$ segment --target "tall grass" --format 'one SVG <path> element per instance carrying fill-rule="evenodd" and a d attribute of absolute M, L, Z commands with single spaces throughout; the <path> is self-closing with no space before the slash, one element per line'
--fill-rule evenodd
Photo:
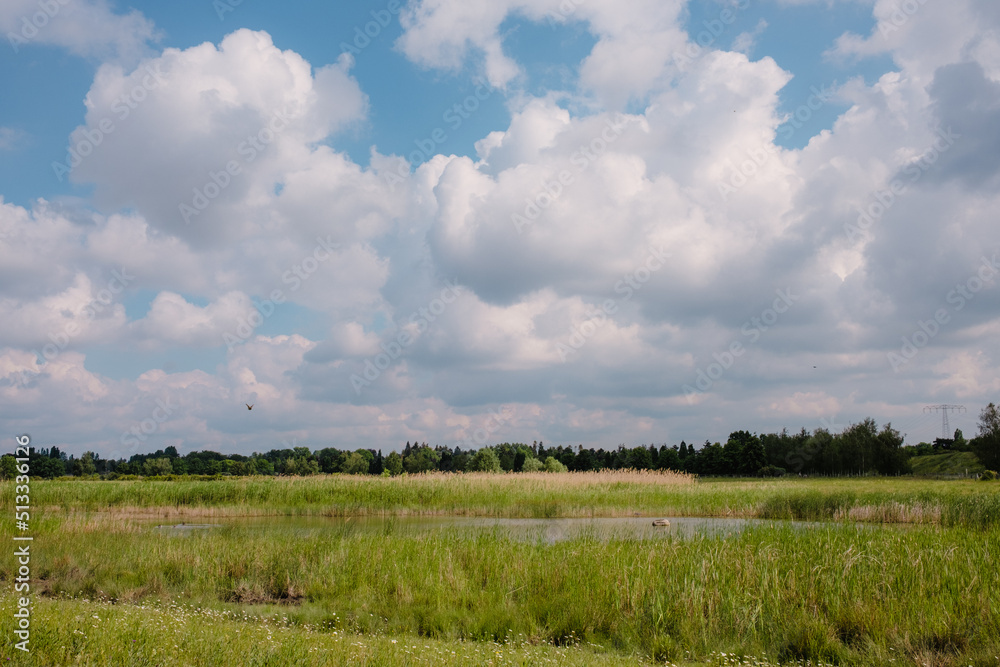
<path fill-rule="evenodd" d="M 512 540 L 502 532 L 407 534 L 356 532 L 344 527 L 295 530 L 231 527 L 176 537 L 104 516 L 83 521 L 51 519 L 36 535 L 32 569 L 47 595 L 137 603 L 179 601 L 196 607 L 315 628 L 368 635 L 490 642 L 521 636 L 526 643 L 593 644 L 621 655 L 636 653 L 660 660 L 724 652 L 851 664 L 889 664 L 890 658 L 939 665 L 991 664 L 1000 651 L 1000 591 L 991 582 L 992 563 L 1000 562 L 1000 528 L 923 526 L 868 528 L 837 524 L 802 530 L 781 524 L 763 525 L 726 538 L 601 541 L 586 536 L 553 545 Z M 0 566 L 0 578 L 10 582 L 13 567 L 7 558 Z"/>
<path fill-rule="evenodd" d="M 550 664 L 586 667 L 591 665 L 628 666 L 651 664 L 640 656 L 617 655 L 585 646 L 556 647 L 548 644 L 533 644 L 515 636 L 501 644 L 435 640 L 427 637 L 391 637 L 380 635 L 360 635 L 319 626 L 290 623 L 280 617 L 266 618 L 172 603 L 135 605 L 112 605 L 96 601 L 40 599 L 35 605 L 29 654 L 16 649 L 9 640 L 0 645 L 0 663 L 42 667 L 65 665 L 96 667 L 195 666 L 233 667 L 338 666 L 365 667 L 424 665 L 527 665 Z M 0 594 L 0 614 L 7 620 L 17 608 L 12 596 Z"/>

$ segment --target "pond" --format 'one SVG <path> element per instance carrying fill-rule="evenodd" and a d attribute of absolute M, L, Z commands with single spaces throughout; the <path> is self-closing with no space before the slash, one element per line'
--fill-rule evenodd
<path fill-rule="evenodd" d="M 669 526 L 653 526 L 654 517 L 570 518 L 547 518 L 543 519 L 435 516 L 353 517 L 346 518 L 274 516 L 268 517 L 227 518 L 205 523 L 184 523 L 157 525 L 156 529 L 166 534 L 185 535 L 214 529 L 235 528 L 290 531 L 303 536 L 318 533 L 326 533 L 333 537 L 352 535 L 377 534 L 408 536 L 427 534 L 457 533 L 472 538 L 478 535 L 498 532 L 510 538 L 530 542 L 544 542 L 549 544 L 581 537 L 600 540 L 623 539 L 655 540 L 668 538 L 726 537 L 756 526 L 785 526 L 801 529 L 844 524 L 735 518 L 697 517 L 668 517 Z"/>

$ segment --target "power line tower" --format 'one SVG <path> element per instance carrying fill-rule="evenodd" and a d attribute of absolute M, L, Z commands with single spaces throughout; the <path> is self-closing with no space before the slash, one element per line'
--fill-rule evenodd
<path fill-rule="evenodd" d="M 965 406 L 959 405 L 954 405 L 943 404 L 939 405 L 924 406 L 924 412 L 942 411 L 942 439 L 947 440 L 951 438 L 949 427 L 948 412 L 952 411 L 961 413 L 966 411 Z"/>

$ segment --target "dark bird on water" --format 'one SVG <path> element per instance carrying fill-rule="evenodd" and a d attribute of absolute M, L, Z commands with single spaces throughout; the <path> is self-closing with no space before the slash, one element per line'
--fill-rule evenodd
<path fill-rule="evenodd" d="M 253 406 L 254 405 L 249 404 L 245 404 L 248 410 L 252 410 Z"/>

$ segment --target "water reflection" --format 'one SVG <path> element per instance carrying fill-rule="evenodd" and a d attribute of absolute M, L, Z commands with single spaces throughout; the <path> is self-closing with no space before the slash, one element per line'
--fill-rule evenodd
<path fill-rule="evenodd" d="M 447 533 L 471 538 L 495 532 L 519 541 L 552 543 L 578 538 L 604 541 L 615 540 L 631 540 L 686 539 L 699 536 L 724 538 L 757 526 L 785 526 L 795 528 L 806 528 L 833 525 L 824 523 L 735 518 L 695 517 L 669 517 L 669 526 L 654 526 L 654 519 L 667 517 L 560 518 L 539 519 L 435 516 L 394 516 L 337 518 L 321 517 L 266 517 L 228 518 L 211 523 L 157 525 L 156 529 L 168 534 L 189 534 L 209 529 L 230 527 L 266 530 L 279 529 L 304 536 L 319 533 L 332 537 L 365 534 L 412 536 Z"/>

